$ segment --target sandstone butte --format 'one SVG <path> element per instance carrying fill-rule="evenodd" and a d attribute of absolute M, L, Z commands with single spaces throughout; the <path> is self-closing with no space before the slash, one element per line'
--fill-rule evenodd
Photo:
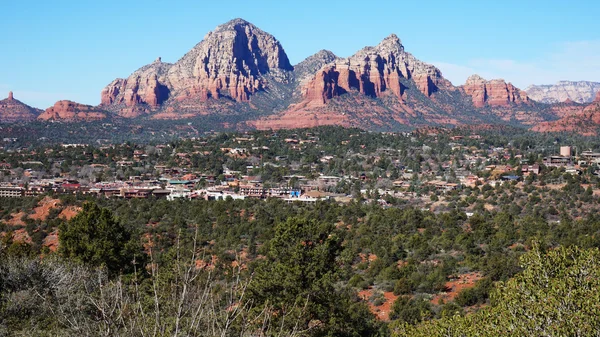
<path fill-rule="evenodd" d="M 86 121 L 101 120 L 106 118 L 107 114 L 99 109 L 92 106 L 80 104 L 72 101 L 63 100 L 55 103 L 54 106 L 47 109 L 37 117 L 40 120 L 61 120 L 70 121 L 81 120 Z"/>
<path fill-rule="evenodd" d="M 304 89 L 304 96 L 306 100 L 316 104 L 324 105 L 329 100 L 353 90 L 365 95 L 373 97 L 381 97 L 387 91 L 396 96 L 399 100 L 403 100 L 406 88 L 400 81 L 401 78 L 412 80 L 418 89 L 427 97 L 437 90 L 438 86 L 451 87 L 451 83 L 443 78 L 440 71 L 433 66 L 420 61 L 410 54 L 405 52 L 400 40 L 396 35 L 392 34 L 375 47 L 367 47 L 347 59 L 339 59 L 321 69 Z"/>
<path fill-rule="evenodd" d="M 6 99 L 0 101 L 0 122 L 7 123 L 27 121 L 35 120 L 37 116 L 41 113 L 41 110 L 31 107 L 14 98 L 13 92 L 11 91 Z"/>
<path fill-rule="evenodd" d="M 473 106 L 480 108 L 486 105 L 495 106 L 508 106 L 512 103 L 519 104 L 530 102 L 526 93 L 501 79 L 497 79 L 488 81 L 477 75 L 473 75 L 468 78 L 466 82 L 462 87 L 465 93 L 472 97 Z"/>

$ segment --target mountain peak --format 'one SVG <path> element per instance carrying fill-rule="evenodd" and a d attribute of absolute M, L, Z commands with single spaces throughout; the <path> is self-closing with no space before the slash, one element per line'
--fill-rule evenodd
<path fill-rule="evenodd" d="M 466 84 L 470 84 L 483 83 L 487 82 L 486 79 L 485 79 L 477 74 L 474 74 L 467 78 L 465 85 Z"/>
<path fill-rule="evenodd" d="M 399 51 L 404 51 L 404 48 L 401 42 L 401 41 L 397 35 L 392 33 L 381 41 L 377 47 L 377 49 L 381 50 L 390 51 L 394 50 Z"/>
<path fill-rule="evenodd" d="M 391 34 L 385 38 L 384 39 L 382 42 L 389 42 L 397 44 L 401 44 L 401 40 L 399 38 L 396 34 L 393 33 Z"/>
<path fill-rule="evenodd" d="M 258 27 L 249 22 L 241 18 L 236 18 L 227 22 L 216 27 L 217 28 L 213 31 L 218 32 L 223 31 L 236 29 L 234 28 L 238 27 L 249 27 L 254 29 Z"/>
<path fill-rule="evenodd" d="M 11 91 L 9 91 L 8 96 L 8 100 L 12 101 L 14 99 L 13 94 L 13 92 Z"/>
<path fill-rule="evenodd" d="M 251 23 L 247 21 L 242 18 L 235 18 L 225 23 L 225 25 L 247 25 L 251 24 Z"/>

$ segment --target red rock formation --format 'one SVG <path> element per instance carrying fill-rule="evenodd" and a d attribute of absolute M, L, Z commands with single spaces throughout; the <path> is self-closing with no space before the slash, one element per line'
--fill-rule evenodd
<path fill-rule="evenodd" d="M 253 94 L 265 88 L 269 84 L 264 75 L 293 70 L 282 47 L 274 37 L 242 19 L 236 19 L 218 27 L 214 31 L 207 34 L 203 40 L 175 64 L 163 63 L 160 57 L 153 63 L 137 70 L 128 79 L 116 79 L 102 91 L 102 106 L 126 117 L 134 117 L 144 113 L 160 110 L 166 101 L 173 103 L 184 101 L 190 102 L 197 101 L 196 110 L 202 110 L 202 102 L 223 97 L 228 97 L 239 102 L 248 102 Z"/>
<path fill-rule="evenodd" d="M 598 92 L 597 92 L 595 97 L 594 102 L 600 102 L 600 91 Z"/>
<path fill-rule="evenodd" d="M 539 123 L 532 127 L 531 130 L 539 132 L 573 132 L 588 136 L 596 136 L 600 127 L 600 100 L 598 100 L 598 94 L 595 101 L 586 106 L 583 106 L 579 104 L 568 104 L 570 105 L 561 104 L 553 106 L 552 109 L 560 119 L 553 121 L 547 121 Z"/>
<path fill-rule="evenodd" d="M 400 101 L 404 100 L 404 92 L 406 88 L 401 82 L 401 78 L 414 81 L 415 85 L 425 96 L 429 97 L 437 90 L 439 85 L 446 87 L 451 85 L 441 75 L 438 69 L 428 64 L 421 62 L 405 51 L 398 37 L 392 34 L 375 47 L 367 47 L 347 59 L 337 60 L 321 69 L 304 88 L 304 96 L 307 105 L 312 106 L 322 105 L 334 97 L 342 95 L 353 90 L 365 95 L 373 97 L 382 97 L 386 92 L 390 92 L 397 97 Z"/>
<path fill-rule="evenodd" d="M 94 107 L 77 103 L 75 102 L 63 100 L 56 102 L 54 106 L 47 109 L 41 114 L 38 117 L 39 120 L 59 120 L 70 121 L 83 120 L 87 121 L 96 120 L 101 120 L 106 118 L 107 114 L 103 111 Z"/>
<path fill-rule="evenodd" d="M 7 123 L 29 121 L 34 120 L 42 111 L 38 109 L 33 108 L 15 99 L 12 91 L 8 93 L 8 98 L 0 101 L 0 122 Z"/>
<path fill-rule="evenodd" d="M 495 106 L 508 106 L 511 104 L 520 104 L 528 102 L 530 101 L 525 92 L 515 87 L 510 83 L 506 83 L 505 81 L 500 79 L 488 81 L 477 75 L 471 75 L 462 87 L 465 93 L 471 96 L 474 106 L 480 108 L 486 105 Z"/>

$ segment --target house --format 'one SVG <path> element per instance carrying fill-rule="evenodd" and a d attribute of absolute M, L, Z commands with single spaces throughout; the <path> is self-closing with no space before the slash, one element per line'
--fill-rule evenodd
<path fill-rule="evenodd" d="M 443 191 L 451 191 L 457 189 L 460 185 L 455 183 L 450 183 L 443 181 L 437 180 L 433 180 L 425 183 L 426 185 L 433 186 L 438 190 Z"/>
<path fill-rule="evenodd" d="M 538 175 L 540 172 L 540 166 L 537 164 L 533 164 L 535 165 L 523 165 L 521 169 L 522 173 L 525 174 L 533 174 Z"/>

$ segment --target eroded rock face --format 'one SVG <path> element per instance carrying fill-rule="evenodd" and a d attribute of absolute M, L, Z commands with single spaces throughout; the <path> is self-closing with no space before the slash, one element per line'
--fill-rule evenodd
<path fill-rule="evenodd" d="M 19 122 L 28 121 L 34 120 L 42 111 L 29 106 L 14 98 L 13 92 L 11 91 L 6 99 L 0 101 L 0 122 L 5 123 Z"/>
<path fill-rule="evenodd" d="M 268 83 L 264 78 L 265 74 L 293 70 L 288 58 L 279 42 L 271 35 L 241 19 L 236 19 L 218 27 L 212 32 L 208 33 L 201 42 L 174 64 L 163 63 L 160 58 L 153 63 L 138 70 L 126 79 L 116 79 L 102 91 L 102 105 L 107 107 L 126 117 L 133 117 L 155 110 L 167 100 L 175 101 L 192 100 L 204 102 L 212 98 L 216 99 L 226 97 L 239 102 L 248 102 L 253 94 L 267 87 Z"/>
<path fill-rule="evenodd" d="M 532 85 L 526 88 L 525 90 L 530 98 L 538 102 L 550 104 L 563 102 L 568 99 L 578 103 L 589 103 L 593 101 L 597 93 L 600 92 L 600 83 L 596 82 L 582 81 L 559 81 L 558 83 L 551 85 Z"/>
<path fill-rule="evenodd" d="M 105 119 L 108 116 L 105 112 L 95 107 L 66 100 L 55 102 L 54 106 L 47 109 L 41 114 L 38 117 L 39 120 L 45 120 L 43 121 L 52 120 L 75 121 L 81 120 L 88 121 Z"/>
<path fill-rule="evenodd" d="M 347 59 L 339 59 L 323 67 L 306 86 L 304 92 L 307 100 L 324 104 L 333 97 L 342 95 L 352 90 L 356 90 L 362 94 L 373 97 L 379 97 L 388 92 L 393 94 L 400 100 L 404 99 L 403 95 L 406 88 L 401 82 L 401 78 L 414 81 L 415 85 L 425 96 L 429 97 L 438 90 L 439 86 L 447 87 L 451 84 L 441 76 L 441 72 L 433 66 L 420 61 L 410 54 L 406 52 L 398 37 L 392 34 L 375 47 L 367 47 Z"/>
<path fill-rule="evenodd" d="M 521 104 L 529 101 L 527 94 L 514 86 L 510 83 L 506 83 L 503 79 L 497 79 L 488 81 L 477 75 L 473 75 L 468 78 L 466 82 L 462 87 L 465 93 L 471 96 L 474 106 L 480 108 L 487 105 L 492 106 L 507 106 L 511 104 Z"/>
<path fill-rule="evenodd" d="M 164 78 L 172 65 L 164 62 L 159 58 L 151 64 L 143 67 L 136 71 L 126 79 L 117 79 L 102 90 L 101 97 L 101 105 L 106 107 L 113 106 L 117 113 L 125 117 L 136 117 L 144 113 L 146 108 L 156 108 L 169 98 L 169 89 L 165 83 L 159 81 L 159 78 Z"/>

